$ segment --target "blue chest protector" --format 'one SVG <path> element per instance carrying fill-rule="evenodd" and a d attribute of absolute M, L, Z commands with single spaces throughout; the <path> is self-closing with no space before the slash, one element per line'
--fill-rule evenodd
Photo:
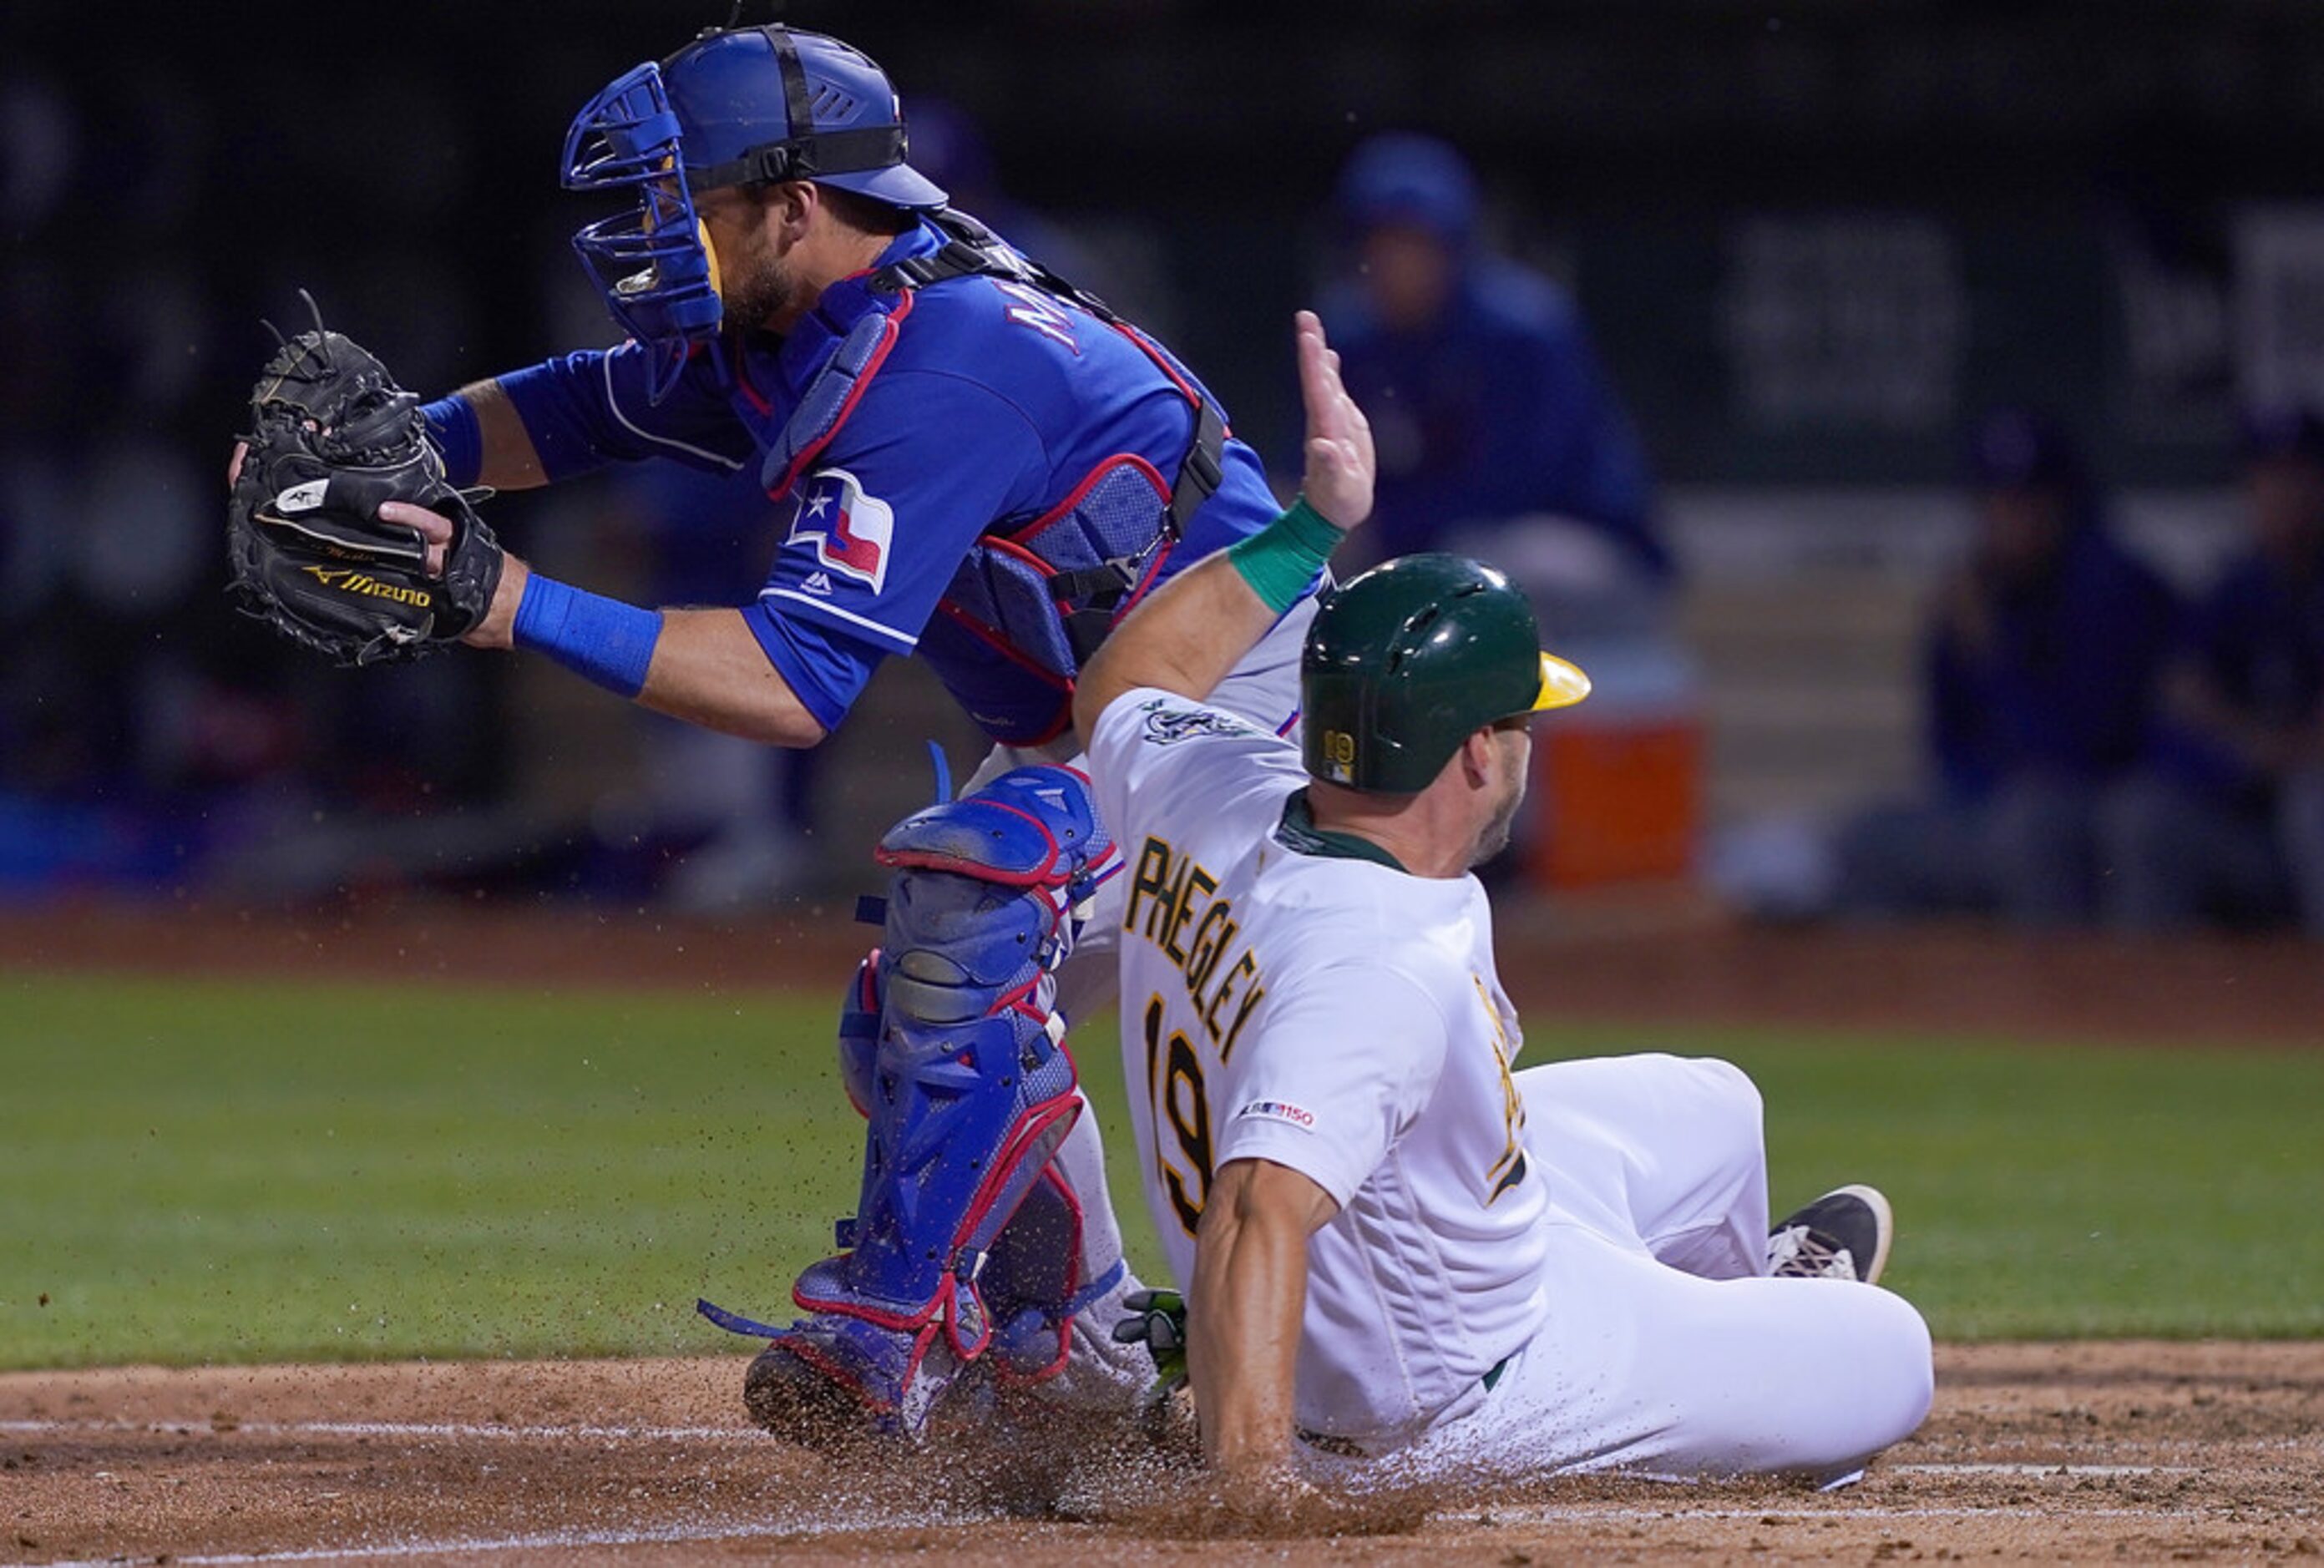
<path fill-rule="evenodd" d="M 784 359 L 816 367 L 798 392 L 794 411 L 766 448 L 761 479 L 770 498 L 786 498 L 840 430 L 894 345 L 919 291 L 981 275 L 1031 291 L 1093 318 L 1134 344 L 1187 399 L 1194 412 L 1191 438 L 1166 492 L 1148 466 L 1128 455 L 1110 458 L 1079 481 L 1056 507 L 1028 522 L 995 523 L 971 545 L 939 603 L 939 619 L 1068 693 L 1080 667 L 1159 570 L 1168 548 L 1222 482 L 1226 429 L 1222 415 L 1167 354 L 1100 301 L 1011 248 L 969 216 L 948 209 L 928 219 L 946 239 L 937 251 L 890 263 L 825 291 L 815 317 L 798 329 L 819 337 L 785 348 Z M 1051 736 L 1013 735 L 1002 738 L 1023 744 Z"/>

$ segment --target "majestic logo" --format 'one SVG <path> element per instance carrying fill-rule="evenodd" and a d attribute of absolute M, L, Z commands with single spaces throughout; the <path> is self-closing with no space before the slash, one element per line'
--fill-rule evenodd
<path fill-rule="evenodd" d="M 301 569 L 317 578 L 323 586 L 353 595 L 381 598 L 419 608 L 428 608 L 433 601 L 430 592 L 405 586 L 383 582 L 360 571 L 308 566 Z"/>
<path fill-rule="evenodd" d="M 814 473 L 805 489 L 787 544 L 813 543 L 819 566 L 869 586 L 875 595 L 882 591 L 893 536 L 893 510 L 884 502 L 864 491 L 857 479 L 844 469 L 830 468 Z"/>
<path fill-rule="evenodd" d="M 1205 708 L 1164 708 L 1157 705 L 1150 706 L 1142 727 L 1145 740 L 1157 745 L 1169 745 L 1198 734 L 1248 735 L 1260 733 L 1253 726 L 1231 715 Z"/>
<path fill-rule="evenodd" d="M 1234 1120 L 1257 1119 L 1278 1121 L 1309 1131 L 1314 1130 L 1316 1118 L 1313 1112 L 1293 1103 L 1268 1100 L 1248 1102 L 1235 1113 Z"/>
<path fill-rule="evenodd" d="M 819 570 L 810 574 L 802 583 L 801 586 L 805 592 L 821 596 L 829 596 L 834 591 L 834 586 L 827 573 Z"/>

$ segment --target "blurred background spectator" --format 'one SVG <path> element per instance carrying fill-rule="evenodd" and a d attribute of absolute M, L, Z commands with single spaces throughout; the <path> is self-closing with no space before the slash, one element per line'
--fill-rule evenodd
<path fill-rule="evenodd" d="M 2090 921 L 2098 874 L 2094 844 L 2099 798 L 2135 761 L 2153 709 L 2155 679 L 2173 615 L 2168 589 L 2109 536 L 2098 487 L 2062 429 L 2037 414 L 2008 409 L 1991 413 L 1976 430 L 1967 464 L 1978 518 L 1972 550 L 1943 580 L 1926 632 L 1924 687 L 1932 789 L 1923 801 L 1870 811 L 1841 838 L 1839 908 L 1847 916 L 1881 917 L 1941 912 L 1997 912 L 2020 926 L 2052 928 Z"/>
<path fill-rule="evenodd" d="M 1505 568 L 1531 596 L 1547 639 L 1593 673 L 1595 700 L 1538 748 L 1537 796 L 1551 805 L 1528 814 L 1494 876 L 1529 867 L 1548 884 L 1573 886 L 1683 873 L 1696 833 L 1701 752 L 1694 674 L 1670 630 L 1667 605 L 1674 563 L 1656 528 L 1646 453 L 1592 347 L 1576 300 L 1560 281 L 1497 249 L 1478 176 L 1462 152 L 1436 137 L 1397 130 L 1361 141 L 1339 173 L 1329 217 L 1337 266 L 1321 299 L 1349 387 L 1370 415 L 1380 464 L 1374 518 L 1341 569 L 1412 550 L 1453 550 Z"/>
<path fill-rule="evenodd" d="M 1078 286 L 1104 298 L 1119 290 L 1104 266 L 1070 228 L 1016 200 L 1004 189 L 988 137 L 976 117 L 962 106 L 944 97 L 914 94 L 906 98 L 912 165 L 946 192 L 953 205 L 974 215 L 1020 250 Z"/>
<path fill-rule="evenodd" d="M 1497 252 L 1484 238 L 1479 185 L 1467 159 L 1443 140 L 1397 131 L 1362 142 L 1340 174 L 1333 209 L 1347 275 L 1323 297 L 1350 389 L 1371 413 L 1381 466 L 1369 549 L 1382 556 L 1473 545 L 1498 560 L 1563 555 L 1575 586 L 1618 594 L 1642 583 L 1659 587 L 1673 571 L 1670 555 L 1653 527 L 1651 487 L 1643 447 L 1599 364 L 1572 296 L 1554 280 Z"/>
<path fill-rule="evenodd" d="M 2108 807 L 2107 917 L 2116 928 L 2139 934 L 2182 930 L 2207 919 L 2247 927 L 2296 917 L 2310 935 L 2324 936 L 2324 423 L 2304 407 L 2256 410 L 2246 420 L 2244 450 L 2248 541 L 2191 609 L 2172 652 L 2149 768 Z"/>

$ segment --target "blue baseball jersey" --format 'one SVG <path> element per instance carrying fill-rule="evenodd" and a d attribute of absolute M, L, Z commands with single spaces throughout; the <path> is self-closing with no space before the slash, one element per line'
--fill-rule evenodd
<path fill-rule="evenodd" d="M 782 338 L 759 334 L 694 355 L 677 389 L 656 406 L 646 396 L 647 355 L 636 345 L 572 354 L 501 378 L 552 480 L 611 462 L 665 458 L 721 474 L 755 473 L 784 516 L 786 535 L 746 619 L 772 664 L 825 729 L 835 727 L 883 657 L 918 652 L 984 731 L 1007 744 L 1045 743 L 1070 727 L 1071 660 L 1043 656 L 1058 629 L 1025 624 L 1024 600 L 972 591 L 975 554 L 988 572 L 1034 560 L 1043 528 L 1067 514 L 1101 530 L 1153 533 L 1193 434 L 1195 397 L 1211 397 L 1166 351 L 1055 296 L 1005 278 L 978 274 L 876 298 L 860 276 L 832 286 L 811 315 Z M 1139 559 L 1139 595 L 1209 553 L 1268 524 L 1279 512 L 1255 454 L 1231 437 L 1224 445 L 1222 481 L 1176 542 Z M 897 238 L 879 264 L 936 252 L 944 237 L 925 224 Z M 837 355 L 853 376 L 825 374 Z M 874 313 L 886 323 L 850 337 Z"/>

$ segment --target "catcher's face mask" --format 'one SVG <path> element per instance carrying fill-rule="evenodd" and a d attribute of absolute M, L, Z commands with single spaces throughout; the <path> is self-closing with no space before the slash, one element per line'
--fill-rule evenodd
<path fill-rule="evenodd" d="M 722 317 L 717 260 L 693 204 L 680 158 L 680 130 L 657 64 L 646 63 L 624 74 L 591 99 L 571 124 L 565 144 L 563 184 L 573 190 L 634 189 L 637 208 L 586 225 L 575 235 L 574 246 L 605 299 L 612 315 L 651 354 L 650 396 L 658 403 L 677 383 L 693 345 L 715 337 Z"/>

